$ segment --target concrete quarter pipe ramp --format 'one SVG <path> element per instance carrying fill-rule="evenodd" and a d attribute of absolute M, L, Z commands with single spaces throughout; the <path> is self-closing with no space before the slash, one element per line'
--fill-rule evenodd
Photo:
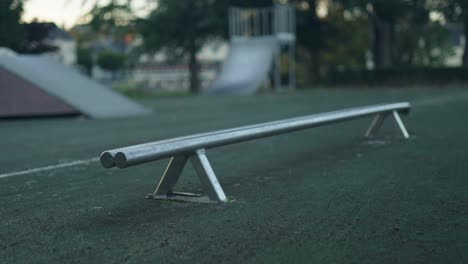
<path fill-rule="evenodd" d="M 93 118 L 106 118 L 132 116 L 149 113 L 149 111 L 138 104 L 115 92 L 103 86 L 70 68 L 66 66 L 47 58 L 35 56 L 16 55 L 18 56 L 0 56 L 0 68 L 3 68 L 4 76 L 0 81 L 0 88 L 4 91 L 2 95 L 3 99 L 9 101 L 19 108 L 23 99 L 34 100 L 39 94 L 43 103 L 54 101 L 55 106 L 50 109 L 50 105 L 44 105 L 45 109 L 44 113 L 52 112 L 54 114 L 59 114 L 63 110 L 68 113 L 77 111 L 80 113 Z M 15 113 L 19 116 L 27 114 L 32 115 L 40 115 L 39 105 L 30 111 L 23 111 L 17 108 L 9 114 L 3 116 L 11 116 Z M 23 94 L 19 95 L 18 79 L 22 79 L 23 86 L 22 89 Z M 16 89 L 15 93 L 9 93 Z M 11 101 L 16 99 L 16 103 Z M 40 91 L 31 91 L 35 89 Z"/>
<path fill-rule="evenodd" d="M 278 47 L 277 40 L 273 37 L 261 37 L 263 38 L 239 39 L 232 41 L 228 57 L 222 67 L 221 73 L 208 92 L 210 94 L 225 94 L 242 95 L 253 94 L 268 78 L 268 74 L 272 66 L 275 53 Z"/>

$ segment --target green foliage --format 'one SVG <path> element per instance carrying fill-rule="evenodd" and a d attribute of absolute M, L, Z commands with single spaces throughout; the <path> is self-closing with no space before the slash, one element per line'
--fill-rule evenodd
<path fill-rule="evenodd" d="M 124 65 L 126 60 L 126 56 L 116 52 L 110 51 L 102 51 L 98 56 L 97 60 L 97 64 L 103 69 L 113 72 L 117 71 L 123 68 Z"/>
<path fill-rule="evenodd" d="M 298 67 L 307 73 L 309 79 L 318 80 L 327 71 L 363 68 L 366 64 L 368 50 L 372 51 L 375 66 L 381 70 L 387 67 L 442 66 L 445 60 L 453 51 L 449 42 L 449 34 L 442 24 L 429 21 L 430 11 L 437 10 L 453 17 L 452 21 L 462 21 L 466 16 L 468 8 L 468 0 L 331 0 L 327 1 L 313 0 L 286 0 L 285 2 L 295 5 L 297 12 Z M 137 30 L 144 39 L 144 51 L 149 52 L 164 51 L 170 60 L 183 60 L 189 62 L 191 91 L 198 92 L 198 62 L 195 55 L 206 41 L 227 37 L 227 11 L 229 6 L 256 7 L 270 6 L 278 1 L 268 0 L 198 0 L 194 1 L 178 0 L 159 0 L 157 6 L 147 18 L 138 20 Z M 128 5 L 123 5 L 118 1 L 112 1 L 106 6 L 93 9 L 89 23 L 98 36 L 103 32 L 112 32 L 115 36 L 134 28 L 134 18 Z M 329 14 L 325 17 L 319 17 L 317 13 L 318 3 L 327 3 Z"/>
<path fill-rule="evenodd" d="M 356 70 L 334 71 L 328 72 L 322 82 L 327 85 L 352 86 L 361 86 L 365 85 L 370 86 L 380 86 L 421 85 L 425 84 L 428 85 L 452 83 L 453 84 L 468 83 L 468 75 L 466 75 L 467 68 L 461 67 L 395 67 L 393 68 L 369 70 L 362 69 Z"/>
<path fill-rule="evenodd" d="M 341 3 L 329 2 L 327 6 L 328 14 L 326 17 L 318 17 L 317 12 L 317 1 L 313 0 L 308 0 L 306 5 L 305 2 L 297 1 L 297 25 L 299 54 L 298 77 L 305 82 L 309 82 L 313 83 L 319 81 L 321 74 L 330 68 L 364 67 L 366 62 L 366 54 L 369 44 L 368 20 L 366 15 L 358 10 L 355 12 L 344 9 Z"/>
<path fill-rule="evenodd" d="M 147 92 L 142 89 L 141 90 L 142 85 L 143 84 L 138 82 L 132 81 L 125 81 L 123 82 L 115 83 L 112 87 L 112 88 L 120 93 L 132 98 L 137 99 L 142 99 L 150 97 L 150 96 Z"/>
<path fill-rule="evenodd" d="M 272 0 L 229 0 L 228 3 L 229 6 L 241 7 L 248 8 L 270 7 L 274 4 L 274 2 L 276 1 Z"/>
<path fill-rule="evenodd" d="M 444 14 L 445 21 L 459 23 L 464 26 L 464 34 L 467 40 L 468 38 L 468 0 L 431 0 L 430 3 L 432 8 Z M 463 65 L 468 67 L 468 41 L 465 41 L 465 44 L 463 58 Z"/>
<path fill-rule="evenodd" d="M 193 94 L 183 91 L 176 92 L 172 91 L 156 91 L 149 89 L 145 89 L 145 82 L 132 81 L 126 80 L 126 81 L 113 84 L 112 88 L 118 92 L 128 97 L 135 99 L 147 99 L 165 97 L 185 97 Z"/>
<path fill-rule="evenodd" d="M 77 64 L 84 68 L 87 74 L 91 76 L 91 72 L 93 64 L 92 53 L 90 49 L 89 48 L 79 47 L 77 50 Z"/>
<path fill-rule="evenodd" d="M 24 41 L 21 46 L 18 50 L 19 53 L 34 54 L 40 54 L 48 52 L 53 52 L 58 50 L 59 48 L 56 46 L 46 42 L 48 36 L 50 31 L 58 29 L 58 28 L 55 24 L 51 22 L 47 23 L 43 22 L 33 22 L 26 24 L 22 24 L 25 32 L 25 37 Z"/>
<path fill-rule="evenodd" d="M 407 24 L 419 27 L 429 21 L 429 10 L 426 4 L 427 0 L 394 0 L 390 1 L 384 0 L 341 0 L 345 7 L 351 11 L 358 9 L 367 14 L 371 25 L 372 41 L 371 47 L 373 60 L 375 67 L 379 68 L 392 66 L 399 63 L 397 56 L 402 52 L 397 49 L 396 42 L 403 37 L 399 35 L 399 29 L 403 27 Z"/>
<path fill-rule="evenodd" d="M 227 0 L 200 0 L 196 1 L 178 0 L 160 0 L 156 9 L 152 11 L 147 19 L 140 21 L 140 25 L 141 33 L 144 39 L 144 49 L 147 51 L 156 51 L 165 50 L 175 57 L 189 57 L 190 79 L 190 88 L 192 92 L 198 92 L 199 88 L 198 75 L 198 62 L 196 58 L 196 54 L 205 42 L 211 39 L 219 38 L 221 36 L 226 36 L 227 28 Z"/>
<path fill-rule="evenodd" d="M 357 8 L 365 12 L 367 12 L 371 15 L 376 17 L 380 20 L 387 21 L 394 21 L 406 14 L 415 14 L 419 12 L 418 16 L 422 15 L 427 17 L 427 14 L 421 13 L 422 9 L 421 8 L 425 6 L 426 0 L 390 0 L 392 1 L 384 0 L 341 0 L 337 1 L 343 4 L 345 8 L 352 9 Z"/>
<path fill-rule="evenodd" d="M 0 0 L 0 46 L 7 47 L 14 50 L 18 50 L 24 40 L 25 36 L 23 27 L 20 23 L 20 18 L 23 11 L 23 0 Z"/>
<path fill-rule="evenodd" d="M 117 44 L 126 43 L 133 40 L 137 32 L 135 27 L 136 17 L 130 5 L 131 0 L 123 4 L 122 1 L 111 0 L 104 5 L 99 4 L 102 2 L 95 0 L 82 0 L 82 4 L 90 3 L 94 3 L 94 6 L 90 12 L 81 18 L 82 22 L 80 26 L 74 28 L 71 33 L 80 47 L 77 51 L 77 63 L 83 67 L 90 75 L 93 64 L 96 63 L 102 68 L 113 72 L 122 69 L 124 65 L 128 60 L 127 56 L 107 50 L 98 54 L 97 51 L 101 48 L 95 48 L 103 46 L 106 50 L 108 46 L 104 44 L 103 39 Z M 94 50 L 82 47 L 89 47 L 94 46 Z M 133 55 L 129 54 L 130 58 Z"/>
<path fill-rule="evenodd" d="M 297 13 L 297 31 L 301 33 L 297 35 L 298 45 L 312 53 L 319 51 L 326 46 L 326 40 L 329 35 L 330 29 L 331 31 L 330 24 L 325 20 L 319 19 L 316 12 L 317 6 L 317 0 L 309 0 L 305 1 L 308 8 L 298 9 Z M 294 2 L 304 2 L 302 1 L 291 1 Z"/>
<path fill-rule="evenodd" d="M 404 66 L 442 66 L 446 58 L 454 54 L 454 50 L 450 42 L 450 34 L 445 27 L 438 22 L 429 22 L 422 25 L 411 24 L 406 27 L 400 27 L 397 40 L 395 42 L 395 48 L 398 52 L 395 57 L 395 65 Z"/>
<path fill-rule="evenodd" d="M 92 30 L 97 34 L 111 35 L 111 33 L 114 37 L 123 38 L 125 34 L 133 32 L 133 23 L 136 18 L 129 4 L 119 4 L 114 0 L 108 4 L 103 6 L 100 6 L 96 3 L 92 10 L 90 11 L 89 15 L 91 19 L 88 24 L 90 25 Z"/>
<path fill-rule="evenodd" d="M 465 23 L 468 19 L 468 1 L 464 0 L 432 0 L 429 2 L 431 8 L 440 12 L 444 14 L 445 19 L 449 22 L 458 22 Z"/>
<path fill-rule="evenodd" d="M 157 7 L 150 15 L 147 20 L 141 21 L 141 32 L 145 40 L 145 48 L 150 51 L 157 51 L 163 48 L 168 48 L 185 53 L 194 48 L 198 49 L 207 40 L 225 34 L 227 26 L 227 6 L 225 0 L 201 0 L 197 1 L 175 0 L 160 0 Z"/>
<path fill-rule="evenodd" d="M 368 29 L 368 24 L 369 22 L 365 14 L 358 12 L 353 13 L 343 9 L 338 5 L 329 7 L 329 13 L 328 17 L 330 30 L 328 35 L 325 40 L 325 45 L 320 54 L 320 60 L 321 64 L 334 68 L 349 68 L 366 67 L 366 54 L 370 40 L 370 35 Z"/>
<path fill-rule="evenodd" d="M 318 0 L 289 0 L 287 2 L 297 7 L 296 10 L 296 24 L 297 36 L 298 69 L 300 73 L 301 69 L 306 75 L 297 74 L 299 79 L 304 79 L 305 82 L 316 82 L 319 78 L 320 73 L 324 65 L 322 59 L 325 57 L 321 56 L 327 47 L 327 43 L 331 43 L 330 38 L 334 32 L 333 21 L 319 18 L 317 14 L 317 10 Z M 333 3 L 329 2 L 329 6 Z"/>
<path fill-rule="evenodd" d="M 135 27 L 136 17 L 129 4 L 118 4 L 116 0 L 112 0 L 107 4 L 102 6 L 98 4 L 100 2 L 96 0 L 94 7 L 89 13 L 82 17 L 81 16 L 82 24 L 78 27 L 74 28 L 71 33 L 80 44 L 85 44 L 89 45 L 94 42 L 98 42 L 105 38 L 118 42 L 125 42 L 133 39 L 137 32 Z"/>

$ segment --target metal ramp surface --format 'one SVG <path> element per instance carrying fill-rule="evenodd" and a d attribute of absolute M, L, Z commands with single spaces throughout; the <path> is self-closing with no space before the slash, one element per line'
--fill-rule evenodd
<path fill-rule="evenodd" d="M 221 72 L 211 87 L 206 93 L 211 94 L 242 95 L 247 95 L 255 93 L 268 78 L 269 73 L 273 63 L 275 54 L 278 47 L 278 43 L 276 37 L 261 37 L 259 38 L 238 38 L 231 41 L 229 55 L 223 64 Z"/>

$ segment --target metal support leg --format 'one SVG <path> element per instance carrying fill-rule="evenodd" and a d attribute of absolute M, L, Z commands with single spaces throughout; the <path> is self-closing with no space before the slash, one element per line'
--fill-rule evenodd
<path fill-rule="evenodd" d="M 375 135 L 382 125 L 387 115 L 385 114 L 377 114 L 372 121 L 371 125 L 370 126 L 367 130 L 365 134 L 366 139 L 367 138 L 371 138 L 375 136 Z"/>
<path fill-rule="evenodd" d="M 188 158 L 185 155 L 172 157 L 153 195 L 171 195 L 173 192 L 173 188 L 177 182 L 188 160 Z"/>
<path fill-rule="evenodd" d="M 395 121 L 397 125 L 401 131 L 405 139 L 409 139 L 410 137 L 410 136 L 406 128 L 399 115 L 397 111 L 393 111 L 392 113 Z"/>
<path fill-rule="evenodd" d="M 226 202 L 227 199 L 221 186 L 207 158 L 205 154 L 205 150 L 201 149 L 196 151 L 195 155 L 191 155 L 190 159 L 197 173 L 200 180 L 204 186 L 205 190 L 211 200 Z"/>
<path fill-rule="evenodd" d="M 382 125 L 384 121 L 388 114 L 377 114 L 372 121 L 372 122 L 370 126 L 366 132 L 365 135 L 366 138 L 370 138 L 374 137 L 376 133 Z M 398 127 L 402 133 L 405 139 L 409 139 L 411 137 L 410 136 L 397 111 L 392 111 L 392 114 L 395 122 Z"/>
<path fill-rule="evenodd" d="M 227 202 L 227 199 L 221 186 L 205 154 L 205 150 L 201 149 L 190 155 L 181 155 L 173 157 L 169 163 L 167 168 L 154 193 L 146 196 L 149 199 L 172 200 L 194 202 L 206 203 Z M 173 189 L 179 178 L 189 158 L 202 184 L 207 196 L 204 196 L 200 194 L 187 193 L 183 192 L 174 192 Z"/>

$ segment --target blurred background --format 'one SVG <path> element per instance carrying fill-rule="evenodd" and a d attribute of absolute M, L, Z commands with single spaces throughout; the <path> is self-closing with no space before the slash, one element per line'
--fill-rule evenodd
<path fill-rule="evenodd" d="M 245 25 L 256 25 L 255 19 L 269 8 L 280 5 L 291 7 L 293 11 L 292 29 L 294 48 L 290 53 L 281 48 L 273 67 L 278 66 L 280 83 L 288 83 L 289 88 L 311 89 L 315 87 L 352 86 L 364 87 L 397 86 L 430 86 L 463 85 L 468 79 L 464 68 L 468 63 L 467 41 L 468 29 L 468 1 L 463 0 L 269 0 L 89 0 L 0 0 L 0 56 L 16 56 L 25 54 L 50 58 L 130 97 L 197 94 L 209 90 L 219 75 L 232 46 L 233 37 L 254 37 L 255 30 L 245 30 Z M 274 89 L 274 77 L 270 74 L 257 92 Z M 277 23 L 270 17 L 266 17 L 266 24 Z M 293 66 L 294 76 L 290 75 L 288 68 Z M 262 27 L 264 22 L 259 22 L 257 26 Z M 236 25 L 242 28 L 236 32 Z M 294 77 L 294 84 L 288 79 Z"/>

